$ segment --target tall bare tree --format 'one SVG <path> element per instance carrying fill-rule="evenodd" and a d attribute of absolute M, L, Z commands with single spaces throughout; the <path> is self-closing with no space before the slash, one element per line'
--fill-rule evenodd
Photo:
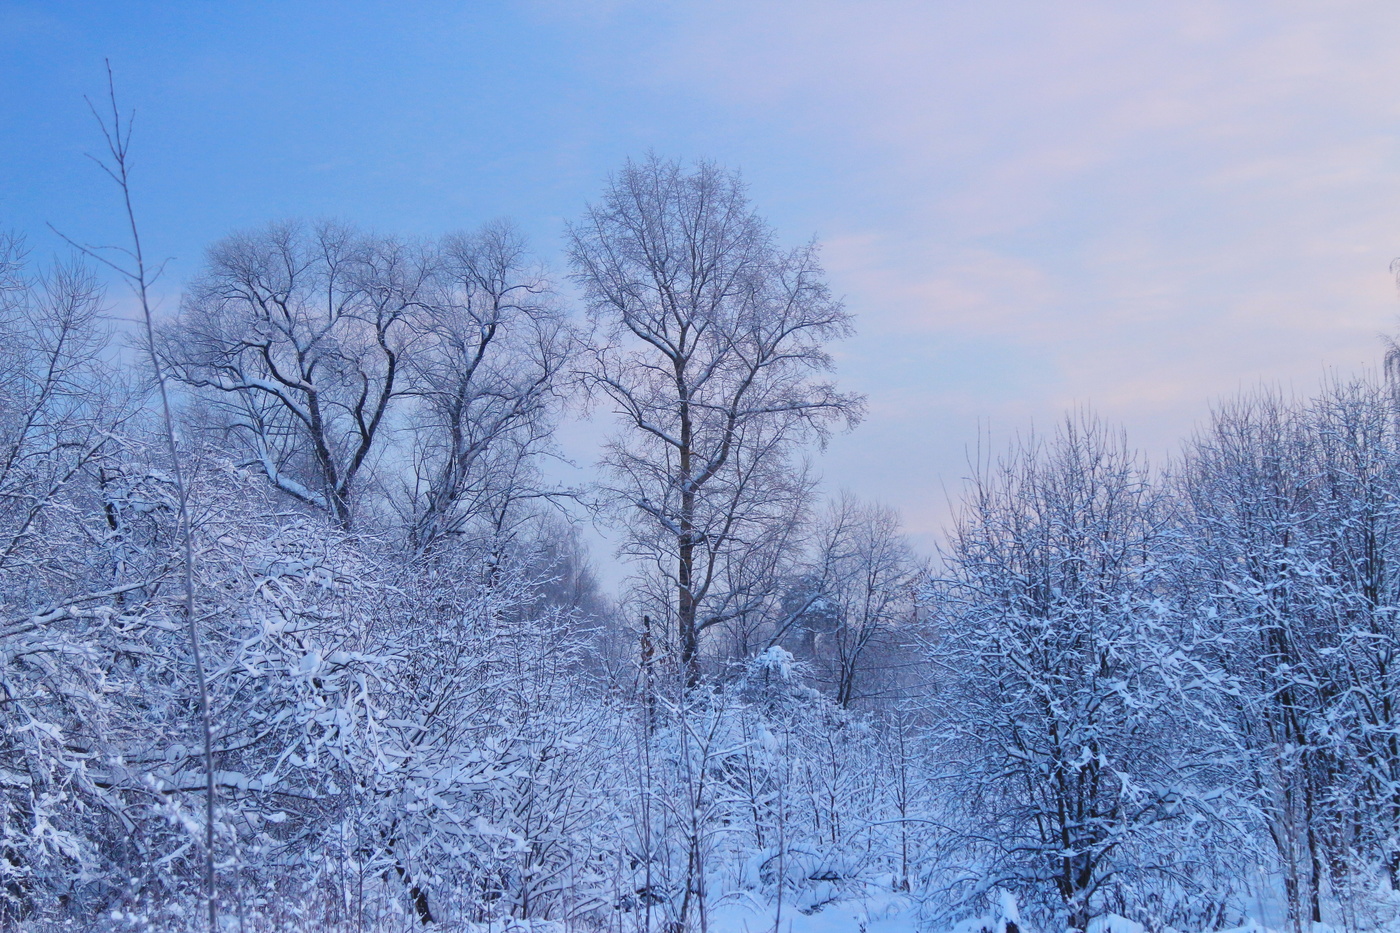
<path fill-rule="evenodd" d="M 776 581 L 770 571 L 776 550 L 805 509 L 811 484 L 799 460 L 804 443 L 824 440 L 834 425 L 857 423 L 863 399 L 840 392 L 822 376 L 832 368 L 824 344 L 851 332 L 850 317 L 827 286 L 813 243 L 790 250 L 779 249 L 771 227 L 753 211 L 739 175 L 706 162 L 690 167 L 653 156 L 640 163 L 628 162 L 569 235 L 574 278 L 583 291 L 595 330 L 586 373 L 594 389 L 610 402 L 623 425 L 605 451 L 606 495 L 625 522 L 624 554 L 643 565 L 655 615 L 671 624 L 687 681 L 699 680 L 701 637 L 706 630 L 756 611 L 771 598 Z"/>

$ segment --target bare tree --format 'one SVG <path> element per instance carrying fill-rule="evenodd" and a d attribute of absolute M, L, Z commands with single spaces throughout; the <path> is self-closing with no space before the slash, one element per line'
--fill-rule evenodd
<path fill-rule="evenodd" d="M 831 295 L 812 245 L 781 251 L 769 226 L 752 211 L 740 176 L 705 162 L 690 168 L 652 156 L 642 163 L 628 162 L 569 235 L 574 276 L 584 293 L 595 329 L 586 372 L 593 388 L 611 403 L 623 426 L 605 452 L 606 496 L 625 522 L 624 554 L 643 565 L 656 616 L 674 626 L 680 664 L 691 684 L 700 678 L 701 636 L 706 630 L 756 611 L 770 599 L 777 580 L 770 571 L 781 542 L 805 511 L 811 483 L 798 461 L 803 443 L 824 439 L 834 423 L 855 424 L 863 402 L 819 378 L 832 367 L 824 343 L 850 334 L 850 317 Z"/>
<path fill-rule="evenodd" d="M 1324 746 L 1310 780 L 1318 793 L 1315 832 L 1326 852 L 1330 885 L 1341 908 L 1354 916 L 1361 902 L 1367 863 L 1378 864 L 1392 890 L 1400 886 L 1400 842 L 1392 828 L 1400 824 L 1400 690 L 1400 492 L 1400 446 L 1391 388 L 1368 378 L 1329 385 L 1310 406 L 1314 466 L 1309 472 L 1317 489 L 1313 517 L 1319 549 L 1318 571 L 1311 580 L 1316 594 L 1304 604 L 1315 627 L 1311 674 L 1327 680 L 1323 695 L 1329 706 L 1314 739 Z"/>
<path fill-rule="evenodd" d="M 419 251 L 389 240 L 376 240 L 341 226 L 284 224 L 226 238 L 209 251 L 206 269 L 187 292 L 178 323 L 166 336 L 164 359 L 178 379 L 206 394 L 228 436 L 247 451 L 247 464 L 261 470 L 277 489 L 332 515 L 346 529 L 352 525 L 358 483 L 383 433 L 392 403 L 403 395 L 403 355 L 417 336 L 411 320 L 429 283 L 430 268 Z"/>
<path fill-rule="evenodd" d="M 1327 616 L 1316 605 L 1319 559 L 1325 548 L 1312 521 L 1317 490 L 1312 480 L 1310 431 L 1303 413 L 1274 393 L 1260 392 L 1219 406 L 1207 430 L 1194 440 L 1183 468 L 1183 517 L 1190 546 L 1182 564 L 1192 576 L 1182 593 L 1222 636 L 1202 655 L 1230 684 L 1221 694 L 1224 721 L 1230 728 L 1220 738 L 1239 758 L 1277 855 L 1293 928 L 1303 930 L 1304 912 L 1321 921 L 1316 779 L 1325 750 L 1326 686 L 1317 652 L 1332 647 Z"/>
<path fill-rule="evenodd" d="M 1261 391 L 1218 406 L 1209 425 L 1190 444 L 1182 473 L 1181 598 L 1213 635 L 1199 654 L 1221 686 L 1215 693 L 1218 744 L 1233 757 L 1274 858 L 1293 928 L 1322 922 L 1330 905 L 1352 919 L 1375 904 L 1365 889 L 1392 888 L 1400 874 L 1400 849 L 1392 829 L 1400 809 L 1400 720 L 1395 708 L 1400 631 L 1396 624 L 1399 466 L 1392 384 L 1366 379 L 1331 384 L 1308 403 Z"/>
<path fill-rule="evenodd" d="M 100 361 L 107 337 L 100 323 L 102 293 L 92 272 L 78 263 L 58 264 L 37 281 L 28 273 L 24 243 L 18 236 L 0 236 L 0 576 L 11 594 L 42 588 L 48 576 L 26 557 L 37 535 L 44 533 L 46 514 L 60 500 L 62 493 L 115 448 L 111 430 L 124 416 L 110 371 Z"/>
<path fill-rule="evenodd" d="M 541 271 L 534 267 L 518 234 L 502 223 L 417 246 L 340 226 L 283 224 L 227 238 L 210 251 L 206 269 L 188 292 L 178 322 L 165 334 L 164 355 L 180 379 L 196 390 L 202 407 L 195 417 L 241 446 L 245 464 L 264 474 L 274 487 L 351 528 L 356 515 L 387 501 L 399 516 L 409 549 L 418 556 L 463 533 L 477 518 L 499 526 L 513 500 L 540 492 L 535 460 L 548 445 L 559 401 L 554 387 L 570 346 L 568 326 Z"/>

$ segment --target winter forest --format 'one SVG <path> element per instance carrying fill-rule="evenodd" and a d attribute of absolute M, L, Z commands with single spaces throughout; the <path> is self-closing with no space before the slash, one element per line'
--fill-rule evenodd
<path fill-rule="evenodd" d="M 328 221 L 275 219 L 213 241 L 175 306 L 153 307 L 154 262 L 125 110 L 101 98 L 99 159 L 128 237 L 108 250 L 69 230 L 71 253 L 48 261 L 15 229 L 0 238 L 0 929 L 44 931 L 505 931 L 629 933 L 1148 931 L 1383 929 L 1400 922 L 1400 353 L 1377 342 L 1375 372 L 1334 373 L 1309 393 L 1262 387 L 1217 400 L 1171 460 L 1149 464 L 1121 428 L 1084 407 L 972 449 L 966 485 L 949 489 L 957 517 L 931 554 L 906 538 L 897 508 L 822 483 L 821 454 L 830 438 L 859 429 L 867 399 L 843 386 L 831 353 L 860 325 L 828 282 L 819 246 L 765 220 L 762 194 L 726 165 L 641 154 L 616 167 L 567 226 L 558 270 L 506 221 L 432 239 Z M 587 485 L 557 482 L 558 428 L 586 414 L 606 428 Z M 600 565 L 620 567 L 617 592 L 600 584 Z M 616 550 L 590 548 L 587 527 L 599 527 Z"/>

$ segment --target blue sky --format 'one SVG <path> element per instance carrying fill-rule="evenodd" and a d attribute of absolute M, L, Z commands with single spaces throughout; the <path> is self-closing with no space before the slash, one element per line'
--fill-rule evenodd
<path fill-rule="evenodd" d="M 843 383 L 870 395 L 868 422 L 821 458 L 828 482 L 898 506 L 922 541 L 931 542 L 981 430 L 997 444 L 1076 405 L 1093 405 L 1160 461 L 1218 397 L 1264 381 L 1307 391 L 1329 366 L 1346 373 L 1375 363 L 1400 310 L 1388 264 L 1400 250 L 1400 4 L 1376 2 L 981 3 L 805 0 L 801 2 L 261 3 L 110 4 L 0 1 L 0 224 L 28 233 L 40 256 L 59 250 L 45 223 L 93 242 L 117 236 L 112 195 L 83 154 L 98 142 L 82 97 L 103 92 L 102 58 L 111 57 L 124 103 L 137 110 L 138 205 L 152 251 L 169 257 L 168 304 L 209 243 L 229 231 L 279 218 L 336 216 L 391 233 L 430 235 L 510 216 L 558 268 L 561 231 L 627 155 L 706 157 L 745 171 L 755 203 L 790 243 L 818 236 L 834 286 L 858 317 L 860 336 L 837 348 Z M 597 430 L 583 426 L 564 433 L 571 452 L 586 463 Z"/>

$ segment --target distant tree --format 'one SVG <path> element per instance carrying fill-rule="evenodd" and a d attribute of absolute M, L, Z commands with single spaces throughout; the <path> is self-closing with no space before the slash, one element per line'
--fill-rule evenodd
<path fill-rule="evenodd" d="M 924 581 L 926 571 L 899 530 L 899 515 L 889 508 L 861 501 L 845 492 L 832 501 L 815 529 L 817 552 L 811 572 L 805 578 L 812 593 L 795 624 L 838 705 L 847 708 L 876 687 L 872 682 L 881 664 L 897 664 L 902 629 L 905 643 L 912 645 L 917 593 Z M 894 672 L 886 671 L 886 687 Z"/>
<path fill-rule="evenodd" d="M 823 440 L 834 424 L 857 422 L 863 402 L 820 378 L 832 365 L 824 344 L 850 333 L 850 317 L 831 295 L 812 245 L 782 251 L 770 227 L 753 212 L 739 176 L 706 162 L 689 169 L 654 156 L 640 163 L 628 162 L 569 235 L 573 276 L 582 289 L 594 328 L 586 369 L 591 388 L 612 405 L 623 426 L 606 450 L 604 493 L 623 523 L 622 553 L 641 565 L 651 612 L 674 628 L 680 666 L 691 684 L 700 678 L 701 635 L 707 630 L 755 612 L 771 601 L 793 527 L 806 511 L 810 482 L 799 460 L 804 443 Z"/>

